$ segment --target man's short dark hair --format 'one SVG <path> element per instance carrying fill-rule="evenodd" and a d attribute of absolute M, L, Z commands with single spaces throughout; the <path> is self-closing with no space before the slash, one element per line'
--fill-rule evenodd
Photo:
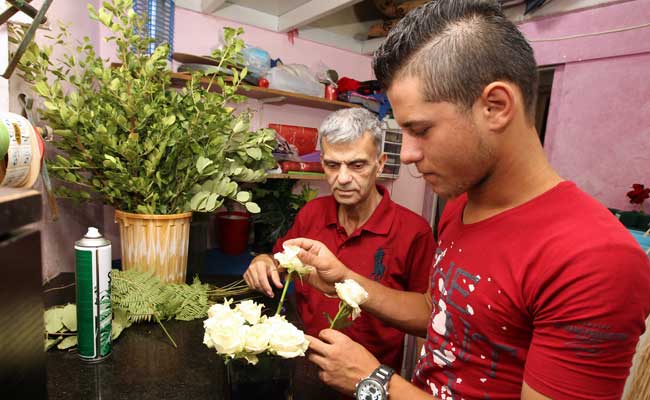
<path fill-rule="evenodd" d="M 532 48 L 514 24 L 506 18 L 496 0 L 434 0 L 411 11 L 390 32 L 387 38 L 374 54 L 373 67 L 376 77 L 384 88 L 389 88 L 397 75 L 417 77 L 422 83 L 422 93 L 425 99 L 432 102 L 445 101 L 460 105 L 467 109 L 471 107 L 487 85 L 498 80 L 508 81 L 517 85 L 522 92 L 526 114 L 530 121 L 534 121 L 537 96 L 538 74 Z"/>

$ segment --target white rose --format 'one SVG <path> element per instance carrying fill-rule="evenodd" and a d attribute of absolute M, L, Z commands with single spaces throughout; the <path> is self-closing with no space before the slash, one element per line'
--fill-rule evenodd
<path fill-rule="evenodd" d="M 246 352 L 254 354 L 258 354 L 263 352 L 267 350 L 270 338 L 270 331 L 269 329 L 270 325 L 263 324 L 259 324 L 253 326 L 247 331 L 245 340 L 245 344 L 244 348 Z"/>
<path fill-rule="evenodd" d="M 246 332 L 249 328 L 248 326 L 243 325 L 239 326 L 229 326 L 225 327 L 223 326 L 211 332 L 210 336 L 217 353 L 235 358 L 237 354 L 242 352 L 244 348 Z"/>
<path fill-rule="evenodd" d="M 354 320 L 360 315 L 361 311 L 359 306 L 367 300 L 368 294 L 362 286 L 352 279 L 347 279 L 343 282 L 335 283 L 335 289 L 339 298 L 352 308 L 352 319 Z"/>
<path fill-rule="evenodd" d="M 224 303 L 222 304 L 217 303 L 211 306 L 208 311 L 208 317 L 211 318 L 215 317 L 216 315 L 221 313 L 227 310 L 231 310 L 230 305 L 232 302 L 232 300 L 226 299 L 224 299 Z"/>
<path fill-rule="evenodd" d="M 245 317 L 240 313 L 229 307 L 233 300 L 226 299 L 223 304 L 215 304 L 210 307 L 208 311 L 208 317 L 215 320 L 220 321 L 229 321 L 233 320 L 235 324 L 241 325 L 246 321 Z"/>
<path fill-rule="evenodd" d="M 309 345 L 308 341 L 305 337 L 304 333 L 289 322 L 276 320 L 269 324 L 268 325 L 273 327 L 269 343 L 269 347 L 272 353 L 276 354 L 284 358 L 291 358 L 304 355 Z"/>
<path fill-rule="evenodd" d="M 227 319 L 210 318 L 204 321 L 205 334 L 204 337 L 204 344 L 210 348 L 214 348 L 220 354 L 234 357 L 244 349 L 246 333 L 249 327 L 244 324 L 244 319 L 233 311 L 232 314 L 233 318 Z"/>
<path fill-rule="evenodd" d="M 261 315 L 261 310 L 264 305 L 258 304 L 251 300 L 245 300 L 236 305 L 235 309 L 249 324 L 254 325 L 258 323 L 260 319 Z"/>
<path fill-rule="evenodd" d="M 290 273 L 294 271 L 301 275 L 306 274 L 312 272 L 312 268 L 303 264 L 301 260 L 297 256 L 300 251 L 300 247 L 296 246 L 287 245 L 283 244 L 284 252 L 279 252 L 274 254 L 274 258 L 278 261 L 281 267 L 286 268 L 287 272 Z"/>

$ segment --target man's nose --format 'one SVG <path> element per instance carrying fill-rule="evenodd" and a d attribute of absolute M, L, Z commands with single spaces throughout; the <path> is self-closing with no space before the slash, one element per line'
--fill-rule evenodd
<path fill-rule="evenodd" d="M 413 138 L 407 134 L 403 134 L 402 139 L 402 144 L 400 152 L 400 159 L 402 163 L 406 164 L 410 164 L 419 161 L 422 157 L 422 151 L 419 145 L 418 146 L 418 141 Z"/>
<path fill-rule="evenodd" d="M 347 183 L 351 182 L 352 178 L 352 177 L 349 170 L 347 165 L 343 164 L 342 164 L 339 170 L 338 178 L 338 182 L 343 185 L 347 184 Z"/>

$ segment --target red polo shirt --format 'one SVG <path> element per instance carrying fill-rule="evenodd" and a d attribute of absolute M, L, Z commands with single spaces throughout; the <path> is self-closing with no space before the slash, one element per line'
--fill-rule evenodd
<path fill-rule="evenodd" d="M 311 201 L 301 209 L 287 235 L 276 242 L 274 252 L 281 251 L 283 241 L 294 238 L 304 237 L 321 241 L 349 268 L 388 287 L 397 289 L 425 293 L 428 288 L 428 278 L 432 263 L 435 246 L 431 228 L 423 218 L 392 201 L 387 190 L 383 186 L 378 186 L 382 199 L 370 218 L 364 225 L 348 236 L 338 221 L 338 205 L 333 196 L 320 197 Z M 354 340 L 362 344 L 382 362 L 399 371 L 401 367 L 404 333 L 387 325 L 367 313 L 362 312 L 352 325 L 342 331 Z M 306 333 L 315 336 L 330 325 L 323 313 L 328 313 L 332 318 L 337 314 L 339 300 L 326 297 L 305 283 L 296 280 L 296 298 L 298 311 L 304 323 Z"/>

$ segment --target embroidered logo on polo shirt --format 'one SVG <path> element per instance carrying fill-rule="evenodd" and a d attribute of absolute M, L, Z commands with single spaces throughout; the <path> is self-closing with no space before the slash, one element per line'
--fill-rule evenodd
<path fill-rule="evenodd" d="M 370 277 L 375 281 L 379 282 L 383 277 L 385 271 L 385 267 L 383 264 L 384 251 L 383 248 L 379 247 L 376 252 L 374 256 L 374 266 L 373 271 Z"/>

